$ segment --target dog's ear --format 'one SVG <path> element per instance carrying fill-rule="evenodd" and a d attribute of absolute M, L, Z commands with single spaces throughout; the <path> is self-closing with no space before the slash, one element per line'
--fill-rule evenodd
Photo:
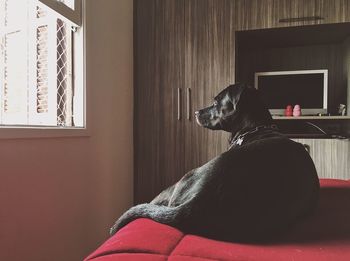
<path fill-rule="evenodd" d="M 241 102 L 248 106 L 254 106 L 265 107 L 264 105 L 257 89 L 251 86 L 246 85 L 242 90 L 240 94 L 240 100 L 244 102 Z"/>
<path fill-rule="evenodd" d="M 235 111 L 237 109 L 239 102 L 240 101 L 242 96 L 244 96 L 244 93 L 247 92 L 251 92 L 255 91 L 251 89 L 255 89 L 253 88 L 248 85 L 241 83 L 235 83 L 237 84 L 230 85 L 228 88 L 228 94 L 231 102 L 232 102 Z"/>
<path fill-rule="evenodd" d="M 255 115 L 256 118 L 262 120 L 264 119 L 267 122 L 272 120 L 272 117 L 267 107 L 264 103 L 257 89 L 251 86 L 247 85 L 241 85 L 239 89 L 238 87 L 239 94 L 235 105 L 235 109 L 241 111 L 245 111 L 243 112 L 248 113 L 251 115 Z"/>

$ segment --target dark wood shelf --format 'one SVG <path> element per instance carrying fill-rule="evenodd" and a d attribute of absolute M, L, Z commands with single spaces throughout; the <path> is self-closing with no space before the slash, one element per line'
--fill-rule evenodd
<path fill-rule="evenodd" d="M 298 138 L 315 139 L 347 139 L 348 137 L 341 136 L 335 135 L 316 134 L 292 134 L 294 133 L 289 134 L 283 133 L 289 138 Z"/>
<path fill-rule="evenodd" d="M 300 116 L 296 117 L 278 116 L 273 116 L 273 119 L 276 120 L 350 120 L 350 116 Z"/>
<path fill-rule="evenodd" d="M 294 47 L 297 46 L 328 44 L 341 43 L 350 35 L 350 23 L 335 23 L 333 24 L 310 25 L 302 26 L 298 26 L 286 28 L 277 28 L 241 31 L 237 31 L 236 34 L 240 41 L 244 43 L 244 49 L 255 49 L 278 48 Z"/>

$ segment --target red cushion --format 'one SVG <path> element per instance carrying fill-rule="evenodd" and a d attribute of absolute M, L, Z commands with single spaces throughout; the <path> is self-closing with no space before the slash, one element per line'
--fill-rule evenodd
<path fill-rule="evenodd" d="M 241 244 L 216 241 L 192 235 L 186 235 L 174 228 L 146 219 L 139 219 L 129 224 L 108 240 L 86 259 L 97 261 L 131 260 L 154 261 L 162 260 L 181 261 L 228 260 L 238 260 L 281 261 L 285 260 L 304 261 L 314 260 L 323 261 L 329 260 L 346 261 L 350 260 L 350 181 L 323 179 L 321 183 L 320 202 L 319 207 L 314 216 L 297 225 L 277 243 L 264 244 Z"/>

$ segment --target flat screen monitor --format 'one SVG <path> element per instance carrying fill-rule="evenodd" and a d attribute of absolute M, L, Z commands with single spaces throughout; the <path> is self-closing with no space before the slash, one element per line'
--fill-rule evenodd
<path fill-rule="evenodd" d="M 328 70 L 300 70 L 298 71 L 286 71 L 264 72 L 255 72 L 255 88 L 257 88 L 265 104 L 269 108 L 271 115 L 284 115 L 284 111 L 287 105 L 300 105 L 303 115 L 327 114 L 328 75 Z"/>

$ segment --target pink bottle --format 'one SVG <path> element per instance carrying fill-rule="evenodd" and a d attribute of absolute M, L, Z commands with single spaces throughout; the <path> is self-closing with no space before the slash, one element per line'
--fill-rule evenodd
<path fill-rule="evenodd" d="M 284 115 L 288 117 L 288 116 L 292 116 L 293 114 L 292 106 L 290 105 L 288 105 L 285 110 Z"/>
<path fill-rule="evenodd" d="M 293 116 L 296 117 L 301 116 L 301 110 L 300 105 L 295 105 L 293 111 Z"/>

